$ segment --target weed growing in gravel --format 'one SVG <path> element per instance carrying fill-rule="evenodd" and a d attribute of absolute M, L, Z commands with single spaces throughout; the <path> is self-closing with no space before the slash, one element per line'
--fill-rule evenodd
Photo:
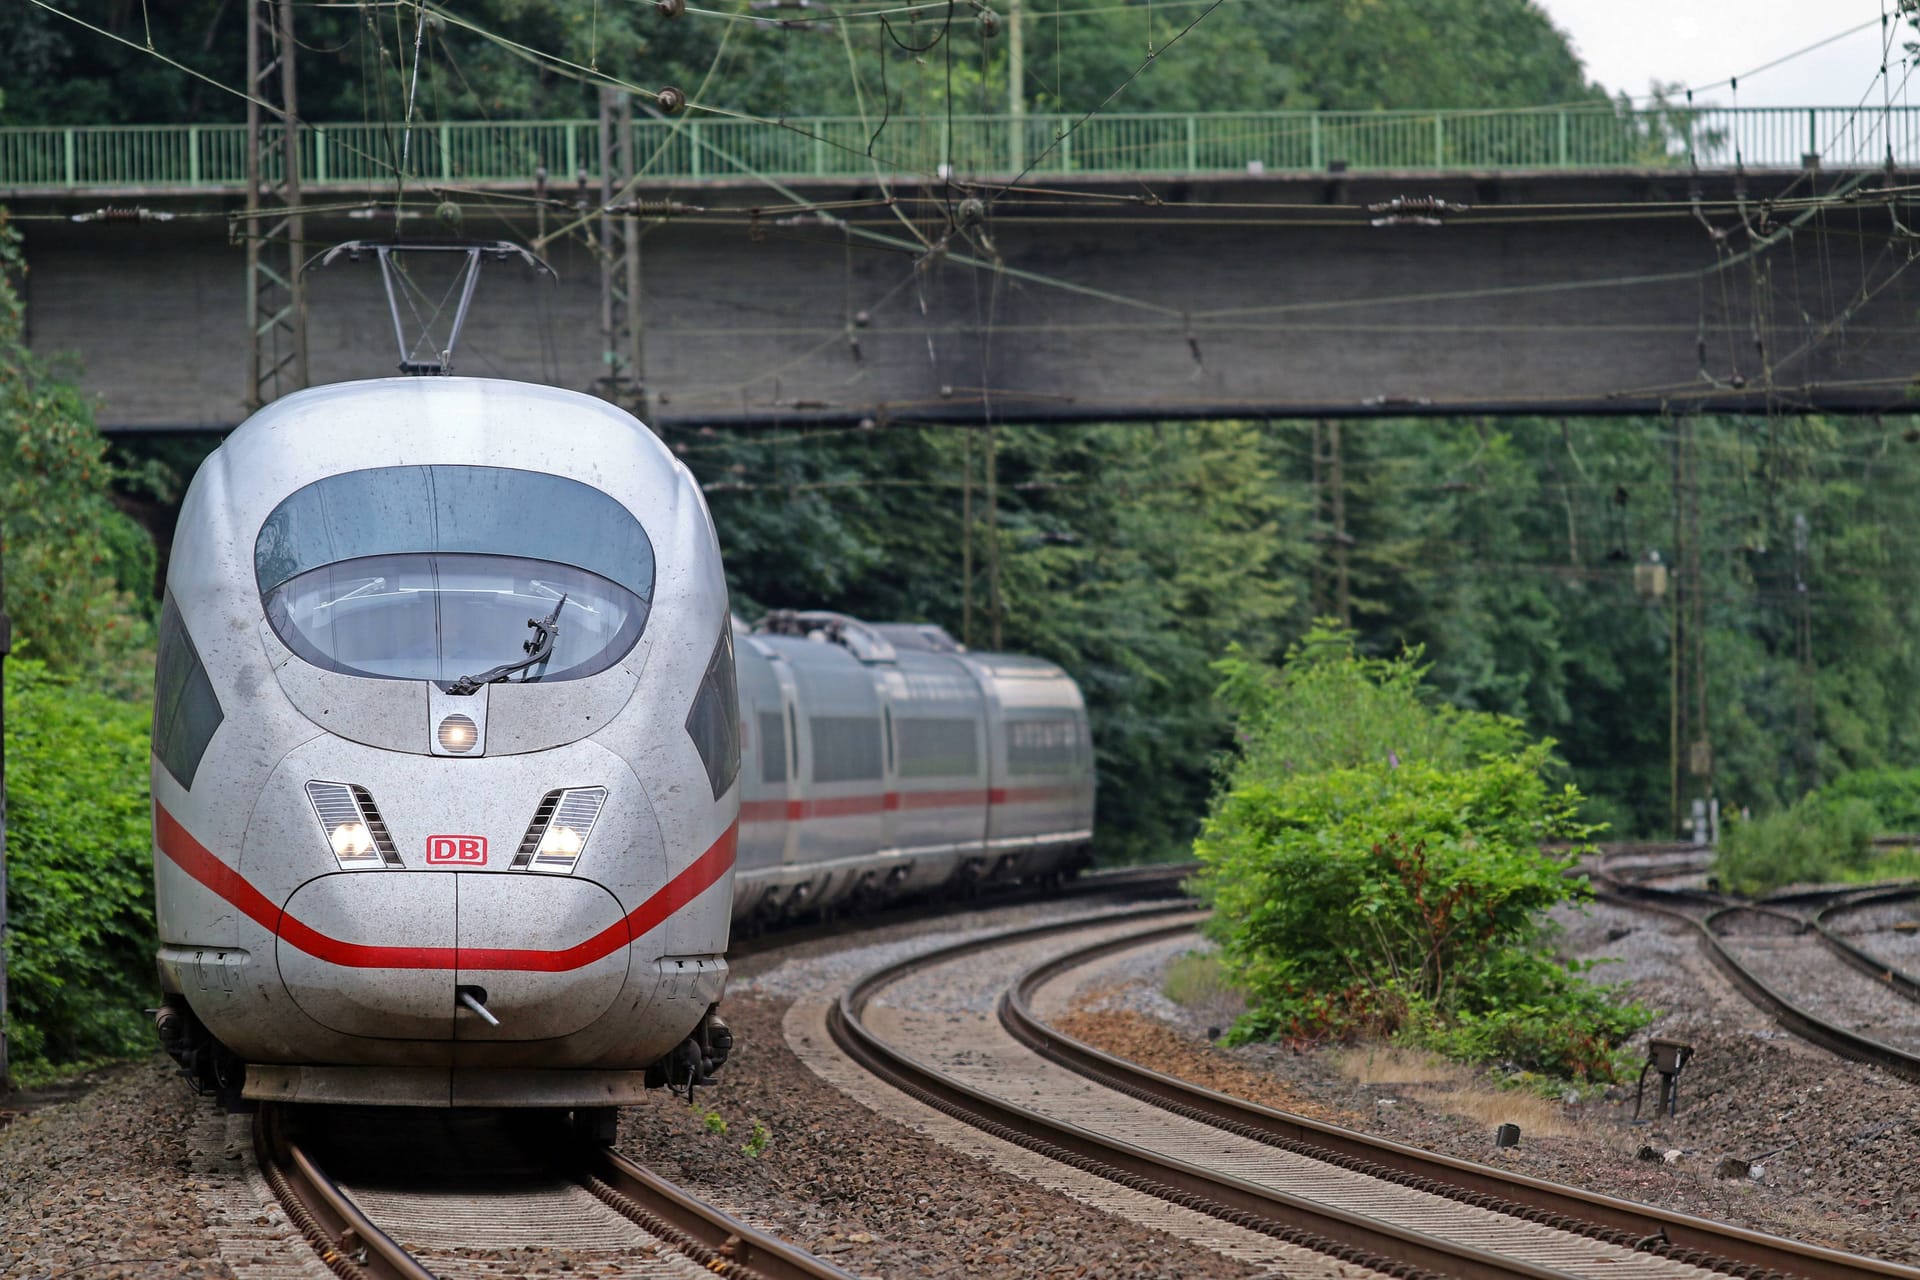
<path fill-rule="evenodd" d="M 718 1112 L 710 1110 L 703 1114 L 703 1123 L 707 1132 L 717 1135 L 725 1135 L 729 1127 L 727 1120 Z"/>
<path fill-rule="evenodd" d="M 1233 654 L 1219 666 L 1240 742 L 1195 849 L 1204 866 L 1198 884 L 1216 908 L 1210 927 L 1228 978 L 1247 989 L 1252 1008 L 1235 1022 L 1231 1038 L 1316 1040 L 1370 1033 L 1400 1038 L 1456 1058 L 1579 1079 L 1613 1079 L 1620 1045 L 1651 1016 L 1577 976 L 1582 967 L 1555 961 L 1543 915 L 1551 906 L 1587 894 L 1585 882 L 1565 875 L 1595 829 L 1577 819 L 1582 797 L 1573 786 L 1550 786 L 1551 741 L 1530 741 L 1517 720 L 1440 705 L 1425 686 L 1417 651 L 1392 660 L 1359 657 L 1350 632 L 1323 624 L 1310 633 L 1278 672 Z M 1561 853 L 1542 852 L 1545 842 L 1567 842 Z"/>
<path fill-rule="evenodd" d="M 748 1141 L 741 1146 L 741 1152 L 749 1158 L 758 1158 L 766 1151 L 770 1141 L 770 1133 L 761 1121 L 755 1119 Z"/>
<path fill-rule="evenodd" d="M 1223 1009 L 1232 1010 L 1236 1015 L 1246 1008 L 1246 993 L 1227 976 L 1218 952 L 1192 951 L 1176 958 L 1168 965 L 1163 981 L 1162 991 L 1171 1001 L 1184 1007 L 1210 1010 Z"/>

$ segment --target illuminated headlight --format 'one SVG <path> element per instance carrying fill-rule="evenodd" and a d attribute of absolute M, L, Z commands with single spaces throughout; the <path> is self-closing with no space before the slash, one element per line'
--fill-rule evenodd
<path fill-rule="evenodd" d="M 607 794 L 605 787 L 583 787 L 550 792 L 543 799 L 511 864 L 512 869 L 564 874 L 571 872 L 588 841 Z"/>
<path fill-rule="evenodd" d="M 401 865 L 397 852 L 370 795 L 365 788 L 337 782 L 311 781 L 306 784 L 307 793 L 338 864 L 348 870 Z"/>
<path fill-rule="evenodd" d="M 464 714 L 454 713 L 443 719 L 437 730 L 437 740 L 442 749 L 459 755 L 472 751 L 478 740 L 478 729 L 475 721 Z"/>

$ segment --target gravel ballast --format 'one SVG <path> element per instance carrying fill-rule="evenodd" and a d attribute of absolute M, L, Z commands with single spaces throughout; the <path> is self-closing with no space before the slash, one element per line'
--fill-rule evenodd
<path fill-rule="evenodd" d="M 1418 1146 L 1564 1183 L 1828 1246 L 1909 1263 L 1920 1257 L 1920 1086 L 1801 1043 L 1740 997 L 1702 955 L 1692 933 L 1678 924 L 1604 903 L 1561 914 L 1568 954 L 1614 961 L 1596 972 L 1605 981 L 1630 983 L 1632 996 L 1660 1013 L 1647 1034 L 1691 1042 L 1697 1053 L 1680 1078 L 1677 1114 L 1634 1125 L 1632 1080 L 1597 1099 L 1549 1105 L 1553 1136 L 1524 1123 L 1520 1145 L 1498 1149 L 1484 1108 L 1502 1105 L 1496 1096 L 1469 1118 L 1434 1084 L 1390 1081 L 1361 1084 L 1340 1067 L 1341 1048 L 1254 1045 L 1225 1050 L 1207 1040 L 1224 1019 L 1218 1010 L 1180 1008 L 1159 993 L 1164 964 L 1186 948 L 1174 945 L 1133 961 L 1131 971 L 1093 976 L 1062 1028 L 1115 1053 L 1273 1105 Z M 1720 1176 L 1729 1157 L 1754 1169 L 1747 1176 Z M 1653 1116 L 1657 1077 L 1649 1073 L 1644 1115 Z M 1537 1094 L 1515 1093 L 1513 1108 L 1538 1107 Z"/>
<path fill-rule="evenodd" d="M 1568 953 L 1617 961 L 1598 973 L 1662 1012 L 1651 1031 L 1695 1044 L 1675 1119 L 1633 1126 L 1631 1085 L 1600 1100 L 1552 1107 L 1557 1136 L 1526 1122 L 1519 1147 L 1495 1148 L 1490 1117 L 1468 1118 L 1440 1102 L 1433 1087 L 1402 1082 L 1354 1083 L 1332 1052 L 1267 1045 L 1223 1050 L 1206 1038 L 1223 1014 L 1176 1007 L 1159 994 L 1160 971 L 1179 947 L 1089 984 L 1070 1025 L 1077 1034 L 1167 1070 L 1210 1073 L 1216 1087 L 1435 1150 L 1792 1237 L 1912 1263 L 1920 1257 L 1920 1088 L 1797 1042 L 1727 987 L 1682 927 L 1602 903 L 1565 918 Z M 809 1070 L 782 1039 L 782 1019 L 796 1000 L 820 1000 L 896 952 L 924 949 L 977 927 L 1005 928 L 1067 913 L 1057 906 L 987 912 L 815 941 L 740 960 L 725 1008 L 742 1046 L 718 1083 L 687 1102 L 662 1095 L 623 1114 L 620 1145 L 628 1154 L 858 1273 L 901 1276 L 1237 1277 L 1257 1270 L 1016 1177 L 878 1114 Z M 85 1098 L 42 1107 L 0 1130 L 0 1277 L 227 1277 L 250 1270 L 208 1226 L 206 1108 L 159 1058 L 100 1074 Z M 1716 1176 L 1727 1156 L 1757 1167 L 1752 1177 Z"/>
<path fill-rule="evenodd" d="M 153 1060 L 101 1073 L 83 1098 L 35 1109 L 0 1132 L 0 1277 L 99 1280 L 157 1277 L 225 1277 L 233 1275 L 219 1256 L 193 1189 L 195 1136 L 204 1119 L 199 1103 L 164 1059 Z"/>

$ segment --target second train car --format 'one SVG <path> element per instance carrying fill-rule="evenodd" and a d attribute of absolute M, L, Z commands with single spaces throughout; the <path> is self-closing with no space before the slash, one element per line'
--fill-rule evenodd
<path fill-rule="evenodd" d="M 992 883 L 1060 877 L 1080 868 L 1091 855 L 1095 771 L 1086 711 L 1079 687 L 1061 668 L 1036 658 L 964 651 L 936 625 L 870 624 L 837 613 L 776 611 L 750 632 L 736 621 L 737 672 L 742 733 L 741 821 L 733 907 L 736 924 L 759 924 L 820 910 L 857 910 L 910 893 L 963 892 Z"/>

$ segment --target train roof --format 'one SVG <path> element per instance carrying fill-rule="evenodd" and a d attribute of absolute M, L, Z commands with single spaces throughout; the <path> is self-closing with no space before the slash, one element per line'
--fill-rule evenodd
<path fill-rule="evenodd" d="M 468 377 L 398 377 L 325 385 L 284 396 L 251 415 L 203 464 L 202 473 L 221 472 L 241 482 L 224 486 L 238 525 L 256 527 L 285 496 L 325 476 L 370 468 L 415 465 L 477 465 L 541 471 L 582 481 L 612 495 L 648 523 L 655 503 L 670 509 L 683 488 L 696 488 L 684 467 L 640 421 L 619 407 L 592 396 L 538 384 Z"/>

